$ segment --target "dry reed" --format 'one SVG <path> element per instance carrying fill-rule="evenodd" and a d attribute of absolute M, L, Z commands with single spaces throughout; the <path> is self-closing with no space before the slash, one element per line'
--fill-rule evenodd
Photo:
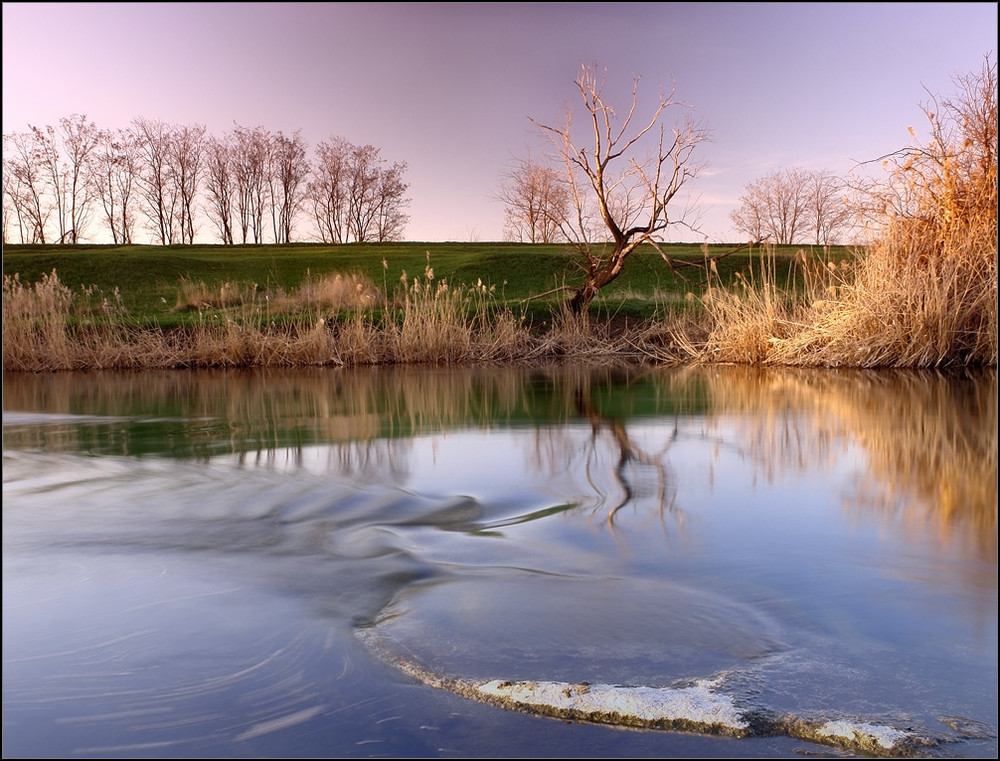
<path fill-rule="evenodd" d="M 959 97 L 925 108 L 932 137 L 928 145 L 902 150 L 885 162 L 890 174 L 885 181 L 859 185 L 855 208 L 876 230 L 865 254 L 848 270 L 806 271 L 806 291 L 797 297 L 775 284 L 764 269 L 764 283 L 751 286 L 743 280 L 733 289 L 711 286 L 703 300 L 708 326 L 702 335 L 675 330 L 675 338 L 692 361 L 815 366 L 892 367 L 996 366 L 997 350 L 997 136 L 996 65 L 988 60 L 980 74 L 958 79 Z"/>
<path fill-rule="evenodd" d="M 33 372 L 67 370 L 200 368 L 217 367 L 288 367 L 318 365 L 422 364 L 545 362 L 552 359 L 614 364 L 624 355 L 603 330 L 593 328 L 584 320 L 565 317 L 543 332 L 533 328 L 481 282 L 456 287 L 435 278 L 429 259 L 423 277 L 410 279 L 404 272 L 391 299 L 362 277 L 334 275 L 317 281 L 309 277 L 295 293 L 264 292 L 255 285 L 223 284 L 217 290 L 182 280 L 178 297 L 178 308 L 198 310 L 190 326 L 168 330 L 134 324 L 118 301 L 113 308 L 93 308 L 94 301 L 110 302 L 92 288 L 77 293 L 60 282 L 55 271 L 28 287 L 17 276 L 5 278 L 3 297 L 3 363 L 5 371 Z M 640 353 L 628 347 L 625 353 L 638 358 Z"/>

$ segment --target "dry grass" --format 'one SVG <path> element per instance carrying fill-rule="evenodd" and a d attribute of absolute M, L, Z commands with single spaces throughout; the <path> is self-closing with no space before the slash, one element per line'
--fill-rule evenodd
<path fill-rule="evenodd" d="M 955 365 L 997 365 L 997 157 L 996 66 L 988 61 L 980 75 L 958 79 L 959 97 L 925 109 L 932 137 L 928 145 L 902 150 L 885 162 L 890 175 L 884 181 L 859 186 L 856 208 L 876 230 L 864 257 L 847 271 L 807 272 L 807 291 L 798 299 L 770 279 L 766 267 L 762 284 L 741 283 L 734 289 L 711 287 L 702 301 L 708 316 L 706 331 L 692 335 L 675 330 L 675 338 L 693 361 L 788 365 L 874 367 L 939 367 Z"/>
<path fill-rule="evenodd" d="M 642 357 L 629 343 L 616 345 L 605 328 L 591 326 L 585 319 L 563 316 L 545 330 L 534 329 L 482 283 L 453 287 L 443 280 L 435 280 L 429 260 L 422 277 L 410 279 L 405 272 L 390 299 L 363 278 L 336 276 L 316 281 L 309 278 L 292 294 L 262 292 L 256 285 L 225 284 L 216 291 L 182 280 L 178 298 L 179 308 L 198 310 L 191 327 L 169 330 L 133 325 L 125 311 L 92 289 L 76 293 L 60 282 L 55 272 L 29 287 L 16 278 L 5 278 L 3 297 L 3 364 L 6 371 L 32 372 L 66 370 L 201 368 L 216 367 L 287 367 L 325 365 L 516 363 L 567 360 L 608 364 Z"/>

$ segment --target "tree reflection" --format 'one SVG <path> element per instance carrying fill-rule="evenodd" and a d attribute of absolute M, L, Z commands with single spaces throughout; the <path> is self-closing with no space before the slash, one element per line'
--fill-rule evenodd
<path fill-rule="evenodd" d="M 648 451 L 630 437 L 624 420 L 602 414 L 595 405 L 591 387 L 593 375 L 583 374 L 577 378 L 571 391 L 577 412 L 590 423 L 591 434 L 585 449 L 584 471 L 588 482 L 597 494 L 602 488 L 595 477 L 594 471 L 600 460 L 598 442 L 606 433 L 618 454 L 612 469 L 613 476 L 621 491 L 621 497 L 609 507 L 605 519 L 613 527 L 617 515 L 624 507 L 635 502 L 639 495 L 637 482 L 642 476 L 645 469 L 652 472 L 656 481 L 655 502 L 660 516 L 675 509 L 676 486 L 665 458 L 672 443 L 677 439 L 678 429 L 676 419 L 663 445 L 654 451 Z"/>

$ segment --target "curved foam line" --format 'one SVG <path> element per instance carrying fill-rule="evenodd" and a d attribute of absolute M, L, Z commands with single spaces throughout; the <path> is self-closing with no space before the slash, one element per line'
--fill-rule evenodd
<path fill-rule="evenodd" d="M 736 738 L 784 736 L 880 757 L 909 757 L 924 754 L 926 750 L 967 736 L 949 737 L 844 717 L 831 720 L 785 715 L 759 708 L 740 708 L 735 697 L 723 690 L 726 672 L 707 679 L 694 680 L 675 686 L 662 687 L 544 681 L 470 680 L 436 674 L 390 650 L 371 632 L 359 629 L 358 636 L 381 657 L 424 684 L 498 707 L 557 718 L 628 727 L 722 735 Z"/>

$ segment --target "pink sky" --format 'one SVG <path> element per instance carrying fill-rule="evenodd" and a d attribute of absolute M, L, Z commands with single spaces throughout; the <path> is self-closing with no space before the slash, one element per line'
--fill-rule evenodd
<path fill-rule="evenodd" d="M 627 109 L 632 75 L 642 75 L 639 100 L 676 80 L 677 94 L 714 135 L 698 156 L 707 168 L 689 187 L 705 233 L 712 243 L 740 240 L 727 218 L 748 183 L 774 170 L 796 166 L 846 175 L 858 161 L 871 160 L 908 143 L 907 127 L 924 130 L 921 106 L 931 94 L 951 94 L 952 76 L 979 71 L 986 55 L 996 58 L 997 3 L 3 3 L 3 133 L 22 132 L 79 112 L 103 128 L 126 127 L 137 116 L 177 124 L 202 124 L 220 137 L 236 124 L 303 135 L 310 147 L 333 136 L 378 147 L 387 162 L 407 162 L 411 219 L 405 236 L 410 240 L 500 240 L 504 209 L 493 199 L 503 173 L 516 157 L 544 149 L 528 118 L 559 122 L 566 105 L 579 105 L 573 82 L 582 63 L 597 62 L 609 70 L 608 101 Z"/>

